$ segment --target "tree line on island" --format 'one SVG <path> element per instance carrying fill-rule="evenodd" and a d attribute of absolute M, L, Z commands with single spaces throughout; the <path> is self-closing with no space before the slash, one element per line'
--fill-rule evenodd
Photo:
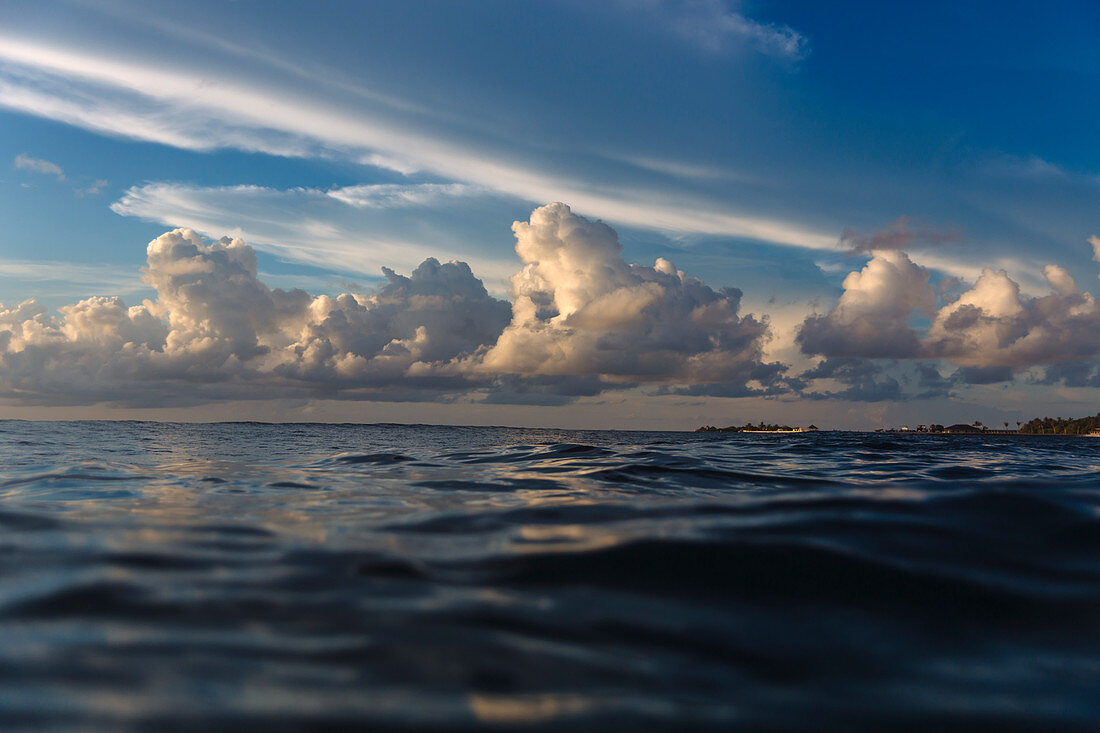
<path fill-rule="evenodd" d="M 1035 418 L 1025 423 L 1016 420 L 1016 431 L 1011 430 L 1009 422 L 1003 422 L 1004 430 L 987 428 L 979 419 L 970 424 L 958 424 L 945 427 L 939 424 L 921 425 L 915 429 L 904 427 L 886 431 L 880 430 L 875 432 L 960 433 L 1011 433 L 1035 435 L 1100 435 L 1100 412 L 1096 416 L 1077 418 Z M 795 432 L 818 431 L 817 427 L 811 424 L 808 428 L 793 427 L 785 424 L 767 423 L 762 421 L 756 424 L 748 422 L 741 426 L 735 425 L 720 427 L 709 425 L 697 428 L 695 432 Z"/>
<path fill-rule="evenodd" d="M 1096 416 L 1077 418 L 1053 418 L 1049 417 L 1035 418 L 1022 425 L 1019 430 L 1020 433 L 1031 434 L 1084 435 L 1100 432 L 1100 412 Z"/>

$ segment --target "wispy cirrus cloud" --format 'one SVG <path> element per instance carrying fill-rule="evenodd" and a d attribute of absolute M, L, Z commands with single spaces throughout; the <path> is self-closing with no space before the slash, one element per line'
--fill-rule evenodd
<path fill-rule="evenodd" d="M 468 242 L 485 238 L 478 219 L 487 207 L 505 217 L 515 203 L 481 187 L 462 184 L 361 185 L 326 189 L 307 188 L 279 189 L 251 185 L 214 187 L 164 182 L 132 187 L 110 207 L 117 213 L 169 226 L 192 229 L 212 238 L 226 234 L 242 238 L 258 249 L 285 260 L 377 278 L 383 266 L 411 269 L 428 257 L 463 258 L 474 266 L 495 291 L 515 269 L 510 259 L 503 259 L 493 249 L 472 250 Z"/>
<path fill-rule="evenodd" d="M 334 188 L 324 192 L 324 195 L 345 203 L 356 208 L 375 209 L 395 209 L 413 207 L 431 206 L 450 199 L 475 197 L 485 195 L 490 192 L 480 187 L 463 184 L 427 184 L 406 185 L 398 184 L 369 184 Z"/>
<path fill-rule="evenodd" d="M 16 282 L 21 287 L 33 282 L 34 293 L 39 296 L 71 294 L 72 292 L 126 294 L 145 290 L 146 286 L 142 283 L 139 275 L 131 269 L 120 266 L 74 262 L 14 259 L 0 259 L 0 281 L 6 281 L 4 291 L 10 295 Z"/>
<path fill-rule="evenodd" d="M 836 237 L 787 221 L 737 213 L 726 203 L 689 192 L 630 182 L 571 176 L 550 156 L 502 143 L 474 145 L 409 112 L 363 100 L 326 94 L 326 88 L 304 83 L 301 78 L 235 76 L 227 71 L 212 81 L 207 70 L 178 65 L 180 59 L 132 58 L 0 36 L 0 106 L 60 121 L 102 133 L 200 151 L 230 148 L 292 157 L 328 157 L 373 165 L 386 165 L 404 174 L 419 170 L 456 182 L 476 185 L 527 201 L 568 200 L 580 211 L 626 226 L 740 237 L 812 249 L 829 249 Z"/>
<path fill-rule="evenodd" d="M 767 54 L 789 59 L 801 59 L 809 53 L 809 41 L 804 35 L 785 25 L 759 22 L 744 15 L 739 9 L 740 3 L 729 3 L 724 0 L 620 0 L 619 4 L 633 11 L 640 11 L 649 15 L 670 33 L 699 49 L 712 54 L 722 53 L 733 47 L 748 46 Z"/>
<path fill-rule="evenodd" d="M 86 187 L 77 189 L 76 192 L 79 197 L 92 196 L 100 195 L 109 184 L 108 179 L 96 179 L 91 184 Z"/>
<path fill-rule="evenodd" d="M 38 158 L 34 158 L 26 154 L 20 154 L 15 157 L 13 165 L 16 169 L 23 170 L 27 170 L 56 177 L 60 181 L 65 181 L 66 177 L 61 167 L 55 163 L 48 160 Z"/>

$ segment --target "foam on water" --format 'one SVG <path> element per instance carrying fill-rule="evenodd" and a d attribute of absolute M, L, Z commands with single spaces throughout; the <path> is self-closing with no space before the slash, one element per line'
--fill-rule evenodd
<path fill-rule="evenodd" d="M 1077 438 L 853 434 L 754 435 L 559 431 L 411 426 L 0 422 L 0 723 L 5 727 L 313 727 L 327 725 L 460 729 L 484 724 L 537 728 L 782 729 L 975 727 L 1093 729 L 1100 720 L 1100 441 Z"/>

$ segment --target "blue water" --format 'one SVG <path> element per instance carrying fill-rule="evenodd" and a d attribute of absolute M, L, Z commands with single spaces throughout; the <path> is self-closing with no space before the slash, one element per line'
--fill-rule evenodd
<path fill-rule="evenodd" d="M 408 426 L 8 422 L 0 422 L 0 727 L 141 729 L 470 728 L 601 730 L 1097 729 L 1100 723 L 1100 439 L 811 433 L 796 436 L 566 431 Z"/>

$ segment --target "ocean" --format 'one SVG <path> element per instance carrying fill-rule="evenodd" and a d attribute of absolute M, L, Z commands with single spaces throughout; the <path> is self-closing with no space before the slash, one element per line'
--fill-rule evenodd
<path fill-rule="evenodd" d="M 1097 730 L 1100 721 L 1100 440 L 1070 437 L 905 435 L 840 432 L 757 435 L 381 425 L 3 421 L 0 429 L 0 728 L 70 729 L 670 730 Z"/>

